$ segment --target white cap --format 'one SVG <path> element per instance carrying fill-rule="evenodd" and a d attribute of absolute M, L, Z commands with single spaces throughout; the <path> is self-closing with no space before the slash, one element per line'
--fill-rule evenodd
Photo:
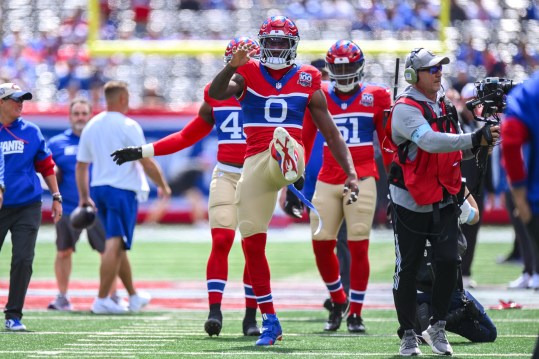
<path fill-rule="evenodd" d="M 474 83 L 468 83 L 462 88 L 461 93 L 461 98 L 464 100 L 476 97 L 477 95 L 476 88 Z"/>
<path fill-rule="evenodd" d="M 432 52 L 428 50 L 423 48 L 415 49 L 407 56 L 405 63 L 405 68 L 412 68 L 417 71 L 422 68 L 426 68 L 434 66 L 438 64 L 448 64 L 451 60 L 447 57 L 441 56 L 437 56 Z"/>
<path fill-rule="evenodd" d="M 10 98 L 27 100 L 31 100 L 33 96 L 30 92 L 24 91 L 17 85 L 13 83 L 5 83 L 1 85 L 0 86 L 0 99 L 4 99 L 10 97 Z"/>

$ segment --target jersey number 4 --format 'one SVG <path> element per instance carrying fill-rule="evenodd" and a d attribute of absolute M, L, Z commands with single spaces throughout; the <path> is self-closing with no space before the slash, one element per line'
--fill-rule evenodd
<path fill-rule="evenodd" d="M 239 118 L 239 111 L 232 111 L 222 123 L 219 129 L 224 133 L 230 134 L 230 139 L 241 139 L 245 137 Z"/>

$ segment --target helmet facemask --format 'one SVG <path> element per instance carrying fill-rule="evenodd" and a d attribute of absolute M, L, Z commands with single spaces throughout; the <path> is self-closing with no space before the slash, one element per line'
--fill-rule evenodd
<path fill-rule="evenodd" d="M 350 63 L 348 58 L 344 58 L 335 58 L 334 63 L 326 63 L 330 79 L 335 82 L 335 86 L 339 91 L 346 92 L 350 92 L 360 83 L 363 76 L 364 66 L 364 60 L 356 62 Z"/>
<path fill-rule="evenodd" d="M 293 37 L 281 35 L 264 35 L 259 36 L 260 42 L 260 48 L 261 52 L 260 61 L 263 65 L 276 70 L 282 69 L 294 64 L 297 53 L 298 37 Z"/>

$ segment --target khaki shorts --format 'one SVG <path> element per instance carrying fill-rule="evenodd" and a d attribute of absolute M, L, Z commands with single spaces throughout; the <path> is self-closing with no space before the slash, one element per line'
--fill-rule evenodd
<path fill-rule="evenodd" d="M 269 150 L 247 158 L 245 162 L 242 175 L 238 183 L 236 194 L 236 200 L 238 208 L 238 214 L 239 228 L 243 238 L 259 233 L 266 233 L 274 211 L 279 190 L 283 187 L 294 182 L 287 181 L 282 174 L 281 169 L 278 163 L 271 155 Z M 296 146 L 298 157 L 298 171 L 299 175 L 303 174 L 305 166 L 304 161 L 304 150 L 302 146 Z"/>
<path fill-rule="evenodd" d="M 331 240 L 337 238 L 337 234 L 344 218 L 346 220 L 347 228 L 347 236 L 348 240 L 353 241 L 364 240 L 369 238 L 370 233 L 375 212 L 377 196 L 375 177 L 367 177 L 359 182 L 359 193 L 358 200 L 349 205 L 345 204 L 349 196 L 342 197 L 344 186 L 343 184 L 336 185 L 330 184 L 320 181 L 316 182 L 316 187 L 312 202 L 318 211 L 322 219 L 322 229 L 317 235 L 313 235 L 318 226 L 319 220 L 315 213 L 311 211 L 310 216 L 311 233 L 314 240 Z"/>
<path fill-rule="evenodd" d="M 209 211 L 208 215 L 211 228 L 222 228 L 236 230 L 238 222 L 237 217 L 237 210 L 235 200 L 236 187 L 241 175 L 241 171 L 239 168 L 237 173 L 232 172 L 219 168 L 219 164 L 213 171 L 212 179 L 210 184 L 209 201 Z"/>

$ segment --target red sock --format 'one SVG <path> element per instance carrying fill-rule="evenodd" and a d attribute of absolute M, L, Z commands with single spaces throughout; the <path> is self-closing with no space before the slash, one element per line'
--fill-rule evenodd
<path fill-rule="evenodd" d="M 368 255 L 369 239 L 358 241 L 348 241 L 351 257 L 351 271 L 350 294 L 350 314 L 356 314 L 360 316 L 362 309 L 368 283 L 370 271 L 370 265 Z"/>
<path fill-rule="evenodd" d="M 244 269 L 243 278 L 245 297 L 245 304 L 246 308 L 252 308 L 257 309 L 258 305 L 257 307 L 256 297 L 253 290 L 250 277 L 247 266 L 247 264 L 245 264 Z M 241 241 L 242 247 L 245 256 L 245 245 L 243 240 Z"/>
<path fill-rule="evenodd" d="M 328 289 L 332 300 L 332 302 L 341 304 L 346 302 L 346 296 L 340 278 L 340 272 L 338 259 L 335 253 L 336 239 L 331 240 L 313 240 L 312 242 L 317 266 L 322 278 Z"/>
<path fill-rule="evenodd" d="M 211 228 L 212 238 L 212 247 L 207 266 L 207 283 L 209 304 L 221 303 L 224 290 L 226 285 L 228 274 L 228 256 L 234 240 L 235 234 L 235 230 L 220 228 Z"/>
<path fill-rule="evenodd" d="M 244 238 L 244 247 L 247 266 L 250 277 L 253 290 L 259 307 L 262 314 L 275 314 L 270 283 L 270 271 L 265 252 L 266 241 L 267 237 L 267 233 L 259 233 L 254 235 Z"/>

